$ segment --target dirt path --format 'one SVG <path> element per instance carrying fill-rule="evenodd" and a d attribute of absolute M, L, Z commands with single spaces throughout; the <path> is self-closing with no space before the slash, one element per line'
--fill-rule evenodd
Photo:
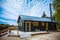
<path fill-rule="evenodd" d="M 60 40 L 60 32 L 50 32 L 50 34 L 38 35 L 32 37 L 31 40 Z"/>

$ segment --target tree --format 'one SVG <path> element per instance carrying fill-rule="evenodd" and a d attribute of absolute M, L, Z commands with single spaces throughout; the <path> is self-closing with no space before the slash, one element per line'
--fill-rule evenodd
<path fill-rule="evenodd" d="M 46 15 L 44 11 L 43 12 L 42 18 L 46 18 Z"/>
<path fill-rule="evenodd" d="M 60 0 L 54 0 L 53 2 L 53 6 L 55 10 L 59 7 L 60 7 Z"/>
<path fill-rule="evenodd" d="M 56 22 L 57 20 L 57 25 L 60 26 L 60 0 L 54 0 L 53 2 L 53 6 L 55 10 L 55 15 L 54 13 L 55 17 Z"/>
<path fill-rule="evenodd" d="M 56 20 L 56 15 L 57 17 L 56 13 L 57 14 L 55 10 L 55 13 L 53 15 L 53 20 L 57 21 Z"/>

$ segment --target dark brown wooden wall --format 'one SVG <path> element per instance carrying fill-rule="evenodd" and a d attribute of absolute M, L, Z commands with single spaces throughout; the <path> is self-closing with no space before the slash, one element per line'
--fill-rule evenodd
<path fill-rule="evenodd" d="M 42 22 L 38 21 L 32 21 L 29 20 L 29 22 L 31 22 L 31 31 L 37 31 L 34 29 L 39 29 L 41 31 L 46 31 L 46 23 L 48 23 L 48 30 L 56 30 L 56 23 L 52 22 L 54 23 L 48 22 L 44 22 L 44 26 L 42 26 Z M 38 26 L 35 27 L 35 25 L 34 27 L 32 23 L 34 22 L 38 22 Z M 25 20 L 24 23 L 24 32 L 25 30 L 25 22 L 28 21 L 28 20 Z"/>

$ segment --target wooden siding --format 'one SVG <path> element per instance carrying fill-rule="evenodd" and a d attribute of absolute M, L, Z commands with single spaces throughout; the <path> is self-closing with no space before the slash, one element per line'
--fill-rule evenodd
<path fill-rule="evenodd" d="M 56 30 L 56 23 L 53 22 L 52 25 L 51 22 L 45 22 L 35 21 L 25 20 L 24 23 L 24 30 L 25 32 L 27 28 L 28 29 L 32 31 L 36 31 L 36 29 L 40 30 L 41 31 L 53 30 Z M 26 29 L 26 22 L 30 22 L 31 26 L 30 24 L 28 28 L 27 27 Z M 38 23 L 37 27 L 36 24 L 34 27 L 34 24 L 32 23 L 37 22 Z M 53 23 L 55 25 L 52 26 Z M 27 29 L 27 31 L 28 31 L 28 30 Z"/>

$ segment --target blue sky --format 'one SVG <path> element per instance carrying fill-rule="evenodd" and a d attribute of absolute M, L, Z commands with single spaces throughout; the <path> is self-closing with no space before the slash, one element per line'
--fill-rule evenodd
<path fill-rule="evenodd" d="M 52 3 L 52 0 L 0 0 L 0 24 L 3 23 L 4 24 L 17 25 L 17 19 L 19 15 L 26 15 L 30 16 L 41 17 L 43 13 L 44 10 L 47 16 L 50 16 L 49 5 L 49 3 Z"/>

